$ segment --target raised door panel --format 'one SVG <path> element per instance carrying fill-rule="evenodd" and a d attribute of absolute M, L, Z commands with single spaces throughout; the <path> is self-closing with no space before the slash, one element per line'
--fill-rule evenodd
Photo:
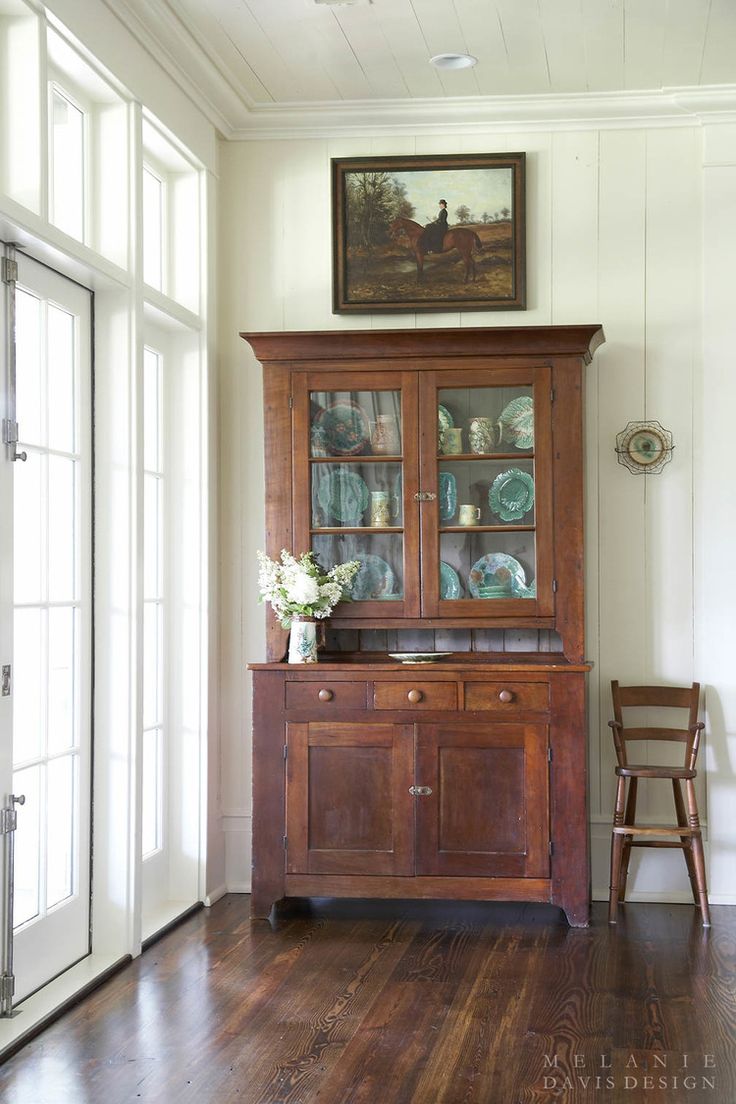
<path fill-rule="evenodd" d="M 542 724 L 448 724 L 418 725 L 416 779 L 419 786 L 428 787 L 432 793 L 417 797 L 417 873 L 425 875 L 468 876 L 541 877 L 549 876 L 548 728 Z"/>
<path fill-rule="evenodd" d="M 413 726 L 407 725 L 326 722 L 287 725 L 287 873 L 323 874 L 410 875 L 414 873 L 414 806 L 409 790 L 413 780 Z"/>

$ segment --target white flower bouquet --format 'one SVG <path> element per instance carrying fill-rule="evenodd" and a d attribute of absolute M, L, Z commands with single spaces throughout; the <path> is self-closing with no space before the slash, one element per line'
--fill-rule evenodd
<path fill-rule="evenodd" d="M 355 560 L 337 565 L 325 572 L 315 559 L 314 552 L 303 553 L 298 559 L 282 549 L 280 562 L 272 560 L 262 552 L 258 551 L 259 569 L 259 585 L 261 600 L 268 601 L 283 628 L 289 629 L 294 618 L 327 619 L 341 598 L 349 600 L 349 589 L 361 566 L 360 561 Z"/>

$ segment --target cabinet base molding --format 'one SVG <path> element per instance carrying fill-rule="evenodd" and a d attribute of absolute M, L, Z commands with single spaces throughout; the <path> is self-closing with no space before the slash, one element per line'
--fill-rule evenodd
<path fill-rule="evenodd" d="M 549 879 L 493 878 L 413 876 L 409 877 L 389 876 L 367 878 L 363 876 L 285 875 L 285 895 L 299 897 L 332 897 L 398 899 L 452 899 L 465 900 L 551 902 L 551 883 Z"/>

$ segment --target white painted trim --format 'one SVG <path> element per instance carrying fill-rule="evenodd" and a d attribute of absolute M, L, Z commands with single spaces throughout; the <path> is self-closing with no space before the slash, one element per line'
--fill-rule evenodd
<path fill-rule="evenodd" d="M 733 122 L 736 118 L 736 84 L 710 87 L 597 93 L 438 98 L 398 100 L 289 103 L 257 105 L 250 110 L 247 127 L 233 128 L 227 137 L 233 140 L 274 138 L 355 136 L 405 133 L 444 134 L 450 127 L 455 134 L 471 134 L 475 132 L 529 130 L 624 129 L 634 127 L 698 126 L 705 121 Z"/>
<path fill-rule="evenodd" d="M 231 891 L 223 884 L 212 891 L 205 896 L 203 902 L 206 908 L 211 907 Z"/>

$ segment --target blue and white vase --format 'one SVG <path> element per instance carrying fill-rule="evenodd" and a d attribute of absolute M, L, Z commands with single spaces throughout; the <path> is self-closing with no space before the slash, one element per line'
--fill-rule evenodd
<path fill-rule="evenodd" d="M 316 620 L 311 618 L 294 617 L 291 624 L 289 643 L 288 662 L 295 664 L 314 663 L 318 661 L 317 653 Z"/>

